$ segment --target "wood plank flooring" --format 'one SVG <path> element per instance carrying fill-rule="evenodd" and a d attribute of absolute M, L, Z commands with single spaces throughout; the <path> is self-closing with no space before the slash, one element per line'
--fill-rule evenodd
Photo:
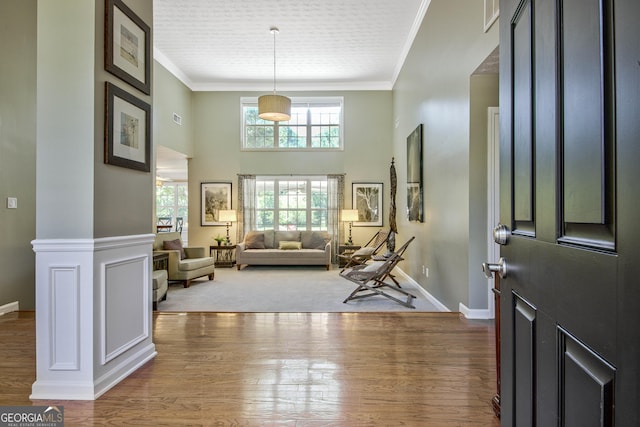
<path fill-rule="evenodd" d="M 494 329 L 491 321 L 469 321 L 455 313 L 314 313 L 304 314 L 154 313 L 154 340 L 159 355 L 95 401 L 30 401 L 28 397 L 35 378 L 35 320 L 33 311 L 0 315 L 0 405 L 64 405 L 66 426 L 119 425 L 179 426 L 184 425 L 224 426 L 500 426 L 490 404 L 495 391 Z"/>

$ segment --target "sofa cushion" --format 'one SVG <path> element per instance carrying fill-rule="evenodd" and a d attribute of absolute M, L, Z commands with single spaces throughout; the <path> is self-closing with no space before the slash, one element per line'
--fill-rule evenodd
<path fill-rule="evenodd" d="M 302 248 L 302 246 L 301 242 L 297 241 L 280 241 L 279 244 L 278 249 L 283 250 L 298 250 Z"/>
<path fill-rule="evenodd" d="M 247 233 L 244 239 L 245 244 L 247 249 L 265 249 L 265 236 L 264 232 L 258 231 L 251 231 Z"/>
<path fill-rule="evenodd" d="M 176 239 L 174 240 L 165 240 L 163 243 L 163 249 L 166 250 L 179 250 L 180 254 L 180 258 L 181 260 L 185 258 L 186 256 L 185 252 L 183 248 L 182 243 L 180 239 Z"/>
<path fill-rule="evenodd" d="M 273 249 L 277 248 L 277 247 L 274 240 L 275 239 L 274 230 L 270 229 L 272 230 L 265 230 L 264 233 L 264 240 L 265 248 L 268 249 Z"/>
<path fill-rule="evenodd" d="M 282 241 L 300 241 L 300 231 L 275 231 L 275 235 L 274 248 L 278 248 L 279 246 L 279 242 Z"/>
<path fill-rule="evenodd" d="M 310 231 L 302 231 L 301 236 L 302 248 L 309 249 L 319 249 L 324 250 L 326 244 L 330 241 L 330 237 L 326 232 Z"/>
<path fill-rule="evenodd" d="M 179 262 L 178 267 L 179 271 L 188 271 L 200 269 L 200 268 L 209 266 L 214 264 L 214 259 L 210 257 L 206 257 L 202 258 L 184 259 Z"/>

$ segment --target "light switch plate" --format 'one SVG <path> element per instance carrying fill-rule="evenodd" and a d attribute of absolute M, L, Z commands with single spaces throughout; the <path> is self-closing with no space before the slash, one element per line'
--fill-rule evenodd
<path fill-rule="evenodd" d="M 10 209 L 17 209 L 17 198 L 13 197 L 8 197 L 7 200 L 7 208 Z"/>

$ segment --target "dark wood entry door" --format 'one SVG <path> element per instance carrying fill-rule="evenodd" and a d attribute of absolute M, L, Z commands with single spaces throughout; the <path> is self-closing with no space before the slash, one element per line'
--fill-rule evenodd
<path fill-rule="evenodd" d="M 501 280 L 502 426 L 640 426 L 640 14 L 640 0 L 504 0 L 500 1 L 501 220 L 513 233 L 500 251 L 507 264 L 507 277 Z"/>

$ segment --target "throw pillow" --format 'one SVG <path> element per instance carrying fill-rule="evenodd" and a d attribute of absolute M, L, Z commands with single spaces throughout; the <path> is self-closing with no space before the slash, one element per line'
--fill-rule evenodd
<path fill-rule="evenodd" d="M 364 247 L 355 251 L 352 255 L 353 256 L 371 256 L 373 253 L 375 249 L 376 248 L 368 247 Z"/>
<path fill-rule="evenodd" d="M 386 263 L 383 261 L 376 261 L 372 263 L 367 265 L 366 267 L 361 270 L 362 271 L 370 272 L 371 271 L 376 271 Z"/>
<path fill-rule="evenodd" d="M 300 231 L 295 230 L 297 231 L 277 231 L 273 234 L 275 234 L 275 242 L 274 247 L 279 247 L 279 242 L 282 241 L 300 241 Z"/>
<path fill-rule="evenodd" d="M 275 242 L 275 234 L 273 229 L 269 229 L 271 230 L 265 230 L 264 233 L 264 240 L 265 248 L 268 249 L 273 249 L 276 247 Z"/>
<path fill-rule="evenodd" d="M 297 241 L 281 241 L 280 240 L 278 249 L 285 250 L 297 250 L 301 249 L 301 242 Z"/>
<path fill-rule="evenodd" d="M 182 259 L 186 258 L 186 255 L 180 239 L 170 240 L 172 241 L 165 240 L 163 243 L 163 249 L 166 250 L 178 250 L 180 254 L 180 259 Z"/>
<path fill-rule="evenodd" d="M 265 249 L 265 237 L 264 232 L 250 231 L 244 238 L 246 249 Z"/>
<path fill-rule="evenodd" d="M 326 245 L 330 240 L 330 238 L 328 234 L 324 232 L 307 232 L 301 232 L 301 237 L 302 247 L 306 249 L 315 249 L 324 250 Z"/>

